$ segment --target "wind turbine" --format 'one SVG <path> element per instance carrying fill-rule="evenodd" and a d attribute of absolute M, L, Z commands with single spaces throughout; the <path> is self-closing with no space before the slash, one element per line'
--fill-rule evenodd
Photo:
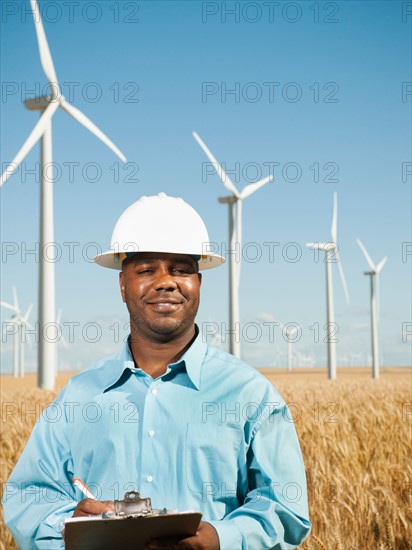
<path fill-rule="evenodd" d="M 298 327 L 294 326 L 290 328 L 286 328 L 286 334 L 288 346 L 288 372 L 292 373 L 292 366 L 293 352 L 292 345 L 294 341 L 292 338 L 297 333 Z"/>
<path fill-rule="evenodd" d="M 34 330 L 32 326 L 28 321 L 32 308 L 32 303 L 29 307 L 25 315 L 21 317 L 21 312 L 19 307 L 16 289 L 17 288 L 13 287 L 13 305 L 1 301 L 0 305 L 13 311 L 14 314 L 9 323 L 13 323 L 15 330 L 13 333 L 13 377 L 24 376 L 24 351 L 25 339 L 23 342 L 23 331 L 27 328 Z M 19 332 L 21 329 L 22 336 L 19 342 Z M 6 327 L 4 327 L 3 332 L 4 333 Z"/>
<path fill-rule="evenodd" d="M 40 250 L 44 251 L 47 245 L 54 242 L 53 199 L 53 182 L 50 174 L 46 174 L 48 166 L 52 166 L 52 135 L 51 120 L 56 111 L 60 107 L 108 146 L 124 163 L 126 159 L 122 153 L 114 144 L 95 124 L 78 109 L 66 101 L 61 92 L 42 22 L 37 0 L 30 0 L 38 42 L 41 64 L 51 88 L 51 96 L 45 96 L 38 98 L 31 98 L 25 101 L 26 108 L 40 111 L 40 118 L 20 150 L 1 176 L 0 181 L 0 186 L 4 185 L 8 178 L 17 168 L 38 140 L 41 140 L 40 176 L 41 183 L 40 198 Z M 38 385 L 43 388 L 54 389 L 56 366 L 56 356 L 55 343 L 44 338 L 43 333 L 44 328 L 55 322 L 55 269 L 54 262 L 48 261 L 43 252 L 40 256 L 39 271 L 39 335 L 38 358 Z"/>
<path fill-rule="evenodd" d="M 327 243 L 312 242 L 306 244 L 306 247 L 317 250 L 323 250 L 325 253 L 326 275 L 327 320 L 327 347 L 328 379 L 336 379 L 336 354 L 334 322 L 334 302 L 333 297 L 332 262 L 337 263 L 342 284 L 344 291 L 346 302 L 349 303 L 349 295 L 345 278 L 342 266 L 340 259 L 337 241 L 337 195 L 335 191 L 333 198 L 333 213 L 331 229 L 331 242 Z"/>
<path fill-rule="evenodd" d="M 273 176 L 271 175 L 257 182 L 245 186 L 240 193 L 211 152 L 196 132 L 193 132 L 193 136 L 213 165 L 223 184 L 231 194 L 230 196 L 222 197 L 218 199 L 221 204 L 228 204 L 229 210 L 229 240 L 230 244 L 229 279 L 229 323 L 230 333 L 229 352 L 240 359 L 240 339 L 238 327 L 240 327 L 239 298 L 240 271 L 242 251 L 242 201 L 264 185 L 273 180 Z"/>
<path fill-rule="evenodd" d="M 371 312 L 371 331 L 372 353 L 372 372 L 374 380 L 379 378 L 379 353 L 378 330 L 378 323 L 380 315 L 379 300 L 379 275 L 387 260 L 386 255 L 376 266 L 362 243 L 358 237 L 356 240 L 364 255 L 371 270 L 363 274 L 370 277 Z"/>
<path fill-rule="evenodd" d="M 19 337 L 17 329 L 13 334 L 13 376 L 16 377 L 18 376 L 19 366 Z M 15 323 L 20 313 L 19 305 L 18 304 L 17 293 L 15 288 L 13 285 L 13 305 L 7 303 L 2 301 L 0 303 L 1 306 L 11 310 L 15 313 L 14 314 L 8 323 Z M 6 326 L 3 327 L 2 336 L 4 336 Z"/>
<path fill-rule="evenodd" d="M 288 344 L 287 364 L 288 372 L 292 372 L 292 365 L 293 353 L 292 344 L 296 341 L 292 339 L 298 330 L 298 326 L 295 325 L 291 326 L 285 325 L 279 321 L 278 322 L 282 330 L 282 335 L 286 340 Z"/>

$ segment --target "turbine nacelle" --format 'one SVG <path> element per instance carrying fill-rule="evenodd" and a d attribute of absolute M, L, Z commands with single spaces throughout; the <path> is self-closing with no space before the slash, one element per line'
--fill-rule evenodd
<path fill-rule="evenodd" d="M 25 107 L 29 110 L 35 111 L 38 110 L 43 110 L 48 107 L 50 103 L 55 102 L 61 102 L 59 100 L 65 96 L 43 96 L 25 99 L 24 103 Z"/>

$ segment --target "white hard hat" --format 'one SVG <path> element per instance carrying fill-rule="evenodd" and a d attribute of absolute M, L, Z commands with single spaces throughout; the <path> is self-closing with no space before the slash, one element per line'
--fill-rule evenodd
<path fill-rule="evenodd" d="M 121 270 L 123 261 L 129 253 L 144 252 L 154 252 L 192 255 L 198 261 L 199 269 L 204 270 L 219 266 L 225 262 L 224 258 L 212 252 L 207 229 L 199 214 L 181 198 L 170 197 L 163 193 L 153 196 L 143 196 L 125 210 L 116 223 L 112 236 L 110 250 L 98 255 L 93 259 L 96 263 L 104 267 Z"/>

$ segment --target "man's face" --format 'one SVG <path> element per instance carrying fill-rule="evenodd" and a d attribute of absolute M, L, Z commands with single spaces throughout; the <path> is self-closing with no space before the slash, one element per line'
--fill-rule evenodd
<path fill-rule="evenodd" d="M 138 334 L 147 339 L 159 341 L 169 341 L 184 335 L 193 330 L 195 317 L 199 306 L 200 294 L 201 276 L 198 272 L 198 264 L 191 256 L 162 253 L 140 253 L 135 256 L 124 261 L 120 275 L 120 285 L 122 297 L 128 308 L 132 327 Z"/>

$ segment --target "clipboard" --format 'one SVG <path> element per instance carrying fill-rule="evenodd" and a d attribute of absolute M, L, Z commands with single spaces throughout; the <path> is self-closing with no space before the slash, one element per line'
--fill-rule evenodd
<path fill-rule="evenodd" d="M 203 514 L 196 512 L 181 513 L 146 516 L 100 518 L 81 518 L 81 522 L 72 519 L 65 522 L 65 532 L 64 537 L 66 550 L 113 550 L 113 548 L 144 550 L 145 546 L 151 539 L 171 536 L 179 538 L 184 538 L 195 535 Z"/>
<path fill-rule="evenodd" d="M 141 498 L 139 492 L 135 491 L 126 492 L 123 500 L 114 500 L 114 513 L 92 516 L 85 516 L 73 518 L 67 518 L 64 525 L 65 550 L 111 550 L 119 547 L 123 549 L 143 550 L 148 542 L 154 538 L 167 537 L 174 537 L 178 540 L 195 535 L 202 517 L 201 513 L 192 511 L 180 512 L 176 510 L 158 509 L 152 509 L 150 498 Z"/>

